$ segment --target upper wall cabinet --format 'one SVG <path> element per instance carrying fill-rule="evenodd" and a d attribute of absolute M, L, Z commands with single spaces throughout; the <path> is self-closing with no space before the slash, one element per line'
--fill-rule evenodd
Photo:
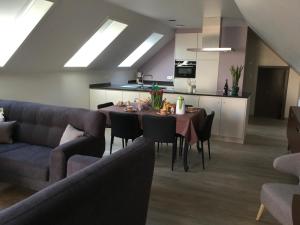
<path fill-rule="evenodd" d="M 196 60 L 197 56 L 197 53 L 195 52 L 187 51 L 188 48 L 197 48 L 198 44 L 198 34 L 196 33 L 176 33 L 175 36 L 175 59 L 178 60 Z"/>

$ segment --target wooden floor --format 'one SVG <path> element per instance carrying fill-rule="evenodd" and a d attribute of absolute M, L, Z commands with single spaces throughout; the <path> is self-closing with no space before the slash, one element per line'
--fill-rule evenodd
<path fill-rule="evenodd" d="M 251 120 L 248 128 L 247 135 L 247 142 L 245 145 L 228 143 L 217 141 L 212 141 L 212 160 L 206 159 L 206 170 L 202 171 L 201 158 L 194 148 L 189 154 L 189 159 L 190 171 L 186 174 L 183 169 L 182 162 L 179 158 L 172 173 L 170 169 L 171 161 L 171 147 L 164 146 L 157 155 L 156 160 L 155 172 L 151 194 L 147 225 L 248 225 L 259 224 L 263 225 L 272 224 L 277 225 L 276 221 L 267 213 L 264 214 L 261 222 L 257 223 L 255 219 L 259 204 L 259 195 L 261 184 L 268 182 L 285 182 L 292 183 L 297 181 L 293 178 L 276 172 L 272 167 L 273 158 L 286 153 L 286 147 L 287 145 L 285 136 L 286 122 L 273 120 Z M 30 190 L 13 187 L 9 185 L 5 188 L 5 184 L 0 184 L 0 208 L 4 208 L 13 203 L 31 194 Z M 114 146 L 115 150 L 120 148 L 120 140 Z M 107 140 L 109 140 L 109 131 L 107 131 Z M 109 148 L 109 143 L 107 143 L 107 151 Z M 108 151 L 104 154 L 107 155 Z"/>

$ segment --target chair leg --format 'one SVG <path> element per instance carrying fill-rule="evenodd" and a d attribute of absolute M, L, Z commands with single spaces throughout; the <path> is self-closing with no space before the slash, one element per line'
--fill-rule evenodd
<path fill-rule="evenodd" d="M 124 138 L 122 138 L 122 145 L 123 149 L 125 146 L 124 142 Z"/>
<path fill-rule="evenodd" d="M 262 204 L 261 203 L 259 210 L 257 214 L 256 221 L 259 221 L 261 218 L 263 214 L 265 206 Z"/>
<path fill-rule="evenodd" d="M 160 142 L 157 142 L 157 152 L 159 152 L 160 144 Z"/>
<path fill-rule="evenodd" d="M 201 147 L 202 159 L 203 171 L 205 169 L 205 165 L 204 154 L 203 141 L 201 141 Z"/>
<path fill-rule="evenodd" d="M 174 164 L 176 160 L 177 152 L 177 143 L 178 142 L 174 141 L 172 147 L 172 163 L 171 168 L 172 172 L 174 168 Z"/>
<path fill-rule="evenodd" d="M 128 139 L 125 139 L 125 145 L 127 148 L 128 143 Z"/>
<path fill-rule="evenodd" d="M 182 157 L 183 145 L 183 137 L 180 136 L 179 141 L 179 156 Z"/>
<path fill-rule="evenodd" d="M 114 141 L 114 137 L 115 136 L 111 135 L 111 139 L 110 148 L 110 154 L 112 154 L 112 146 Z"/>
<path fill-rule="evenodd" d="M 209 161 L 211 159 L 210 146 L 210 139 L 208 139 L 208 149 L 209 157 Z"/>

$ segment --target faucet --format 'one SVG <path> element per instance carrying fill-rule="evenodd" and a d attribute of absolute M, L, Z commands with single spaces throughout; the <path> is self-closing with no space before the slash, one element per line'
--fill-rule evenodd
<path fill-rule="evenodd" d="M 153 75 L 149 75 L 151 74 L 147 75 L 143 74 L 141 76 L 142 81 L 141 84 L 142 86 L 140 87 L 144 88 L 144 77 L 151 77 L 153 80 Z"/>

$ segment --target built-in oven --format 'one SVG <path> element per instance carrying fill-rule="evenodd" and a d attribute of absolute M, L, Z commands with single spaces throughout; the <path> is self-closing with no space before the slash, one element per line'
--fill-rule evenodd
<path fill-rule="evenodd" d="M 176 60 L 175 63 L 175 72 L 174 77 L 177 78 L 195 78 L 196 76 L 196 61 L 191 61 L 185 60 L 187 61 L 180 60 L 182 61 Z"/>

